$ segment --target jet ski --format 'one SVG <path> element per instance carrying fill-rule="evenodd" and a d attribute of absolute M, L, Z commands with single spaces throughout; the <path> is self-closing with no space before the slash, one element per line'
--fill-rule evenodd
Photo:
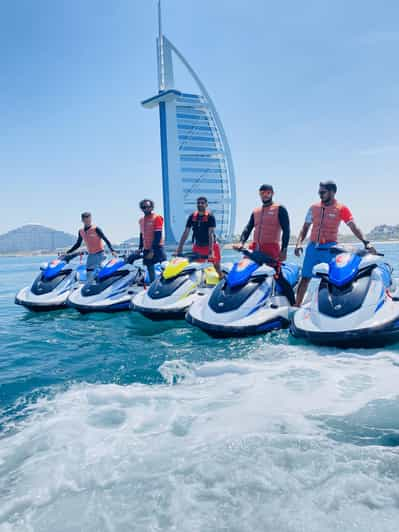
<path fill-rule="evenodd" d="M 167 264 L 160 277 L 151 284 L 148 289 L 135 296 L 132 301 L 132 309 L 154 321 L 177 319 L 184 319 L 186 312 L 195 301 L 204 297 L 215 287 L 219 280 L 219 276 L 212 265 L 206 263 L 194 262 L 197 258 L 204 258 L 196 254 L 188 254 L 183 257 L 176 257 Z"/>
<path fill-rule="evenodd" d="M 134 264 L 141 256 L 138 254 L 134 253 L 127 258 L 113 258 L 105 262 L 101 266 L 95 273 L 93 281 L 88 282 L 72 293 L 68 299 L 68 305 L 76 309 L 81 313 L 98 312 L 114 312 L 128 310 L 130 306 L 131 299 L 134 295 L 143 290 L 146 280 L 146 271 L 143 266 Z"/>
<path fill-rule="evenodd" d="M 86 281 L 86 265 L 81 263 L 73 265 L 69 264 L 78 256 L 82 256 L 82 252 L 77 252 L 72 254 L 61 256 L 49 262 L 43 263 L 40 267 L 40 273 L 36 278 L 31 286 L 24 287 L 18 293 L 15 298 L 15 303 L 24 306 L 33 311 L 47 311 L 60 309 L 66 307 L 68 297 L 80 286 Z"/>
<path fill-rule="evenodd" d="M 399 341 L 399 295 L 393 283 L 391 266 L 385 262 L 382 254 L 373 254 L 366 250 L 348 250 L 342 247 L 331 248 L 332 258 L 329 264 L 323 263 L 314 267 L 313 274 L 318 282 L 310 301 L 294 314 L 291 326 L 291 332 L 296 337 L 304 338 L 315 344 L 343 347 L 378 347 Z"/>
<path fill-rule="evenodd" d="M 250 251 L 243 249 L 244 256 L 241 261 L 235 263 L 227 275 L 210 294 L 193 304 L 186 315 L 186 320 L 191 324 L 200 328 L 211 336 L 218 337 L 248 336 L 288 327 L 290 320 L 290 316 L 295 299 L 293 289 L 299 278 L 299 267 L 294 264 L 282 264 L 280 268 L 277 262 L 270 257 L 258 251 Z"/>

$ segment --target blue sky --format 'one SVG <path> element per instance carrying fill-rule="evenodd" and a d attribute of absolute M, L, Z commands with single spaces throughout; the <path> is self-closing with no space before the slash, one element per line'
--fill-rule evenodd
<path fill-rule="evenodd" d="M 339 186 L 339 198 L 351 207 L 358 222 L 367 230 L 377 223 L 399 224 L 399 67 L 399 1 L 287 0 L 279 3 L 262 0 L 163 0 L 164 31 L 193 66 L 208 89 L 222 118 L 231 146 L 237 178 L 238 199 L 237 232 L 242 228 L 258 200 L 257 189 L 262 182 L 274 183 L 277 200 L 288 207 L 294 231 L 299 229 L 308 206 L 316 199 L 319 179 L 335 178 Z M 161 209 L 161 190 L 158 113 L 141 108 L 140 101 L 154 94 L 157 86 L 155 46 L 156 26 L 156 0 L 3 0 L 0 4 L 0 152 L 1 206 L 0 233 L 25 223 L 39 223 L 76 233 L 82 210 L 92 210 L 96 221 L 115 242 L 137 233 L 138 201 L 143 197 L 153 197 Z"/>

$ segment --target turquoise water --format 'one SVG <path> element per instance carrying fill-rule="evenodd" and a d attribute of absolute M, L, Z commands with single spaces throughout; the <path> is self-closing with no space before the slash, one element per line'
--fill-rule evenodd
<path fill-rule="evenodd" d="M 12 303 L 16 290 L 32 281 L 43 258 L 0 258 L 0 531 L 124 531 L 133 530 L 318 531 L 396 531 L 399 514 L 399 393 L 399 345 L 382 350 L 354 350 L 320 349 L 291 338 L 286 331 L 248 339 L 214 340 L 183 323 L 154 323 L 132 313 L 82 316 L 71 310 L 35 315 Z M 399 246 L 387 245 L 380 248 L 395 267 L 399 265 Z"/>

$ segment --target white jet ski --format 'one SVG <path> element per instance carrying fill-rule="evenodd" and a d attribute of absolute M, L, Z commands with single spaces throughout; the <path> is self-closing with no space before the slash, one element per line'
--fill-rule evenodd
<path fill-rule="evenodd" d="M 113 258 L 105 262 L 95 274 L 93 281 L 86 283 L 77 290 L 72 293 L 68 299 L 68 305 L 82 313 L 99 312 L 113 312 L 129 310 L 132 297 L 144 289 L 146 278 L 146 271 L 142 264 L 134 264 L 141 256 L 134 253 L 126 259 L 118 258 Z"/>
<path fill-rule="evenodd" d="M 385 262 L 381 254 L 372 254 L 366 250 L 348 250 L 341 247 L 331 248 L 332 258 L 329 264 L 323 263 L 314 267 L 313 274 L 318 280 L 318 285 L 313 292 L 311 300 L 293 315 L 291 331 L 294 336 L 304 338 L 315 344 L 343 347 L 368 347 L 381 346 L 399 341 L 399 295 L 393 283 L 391 266 Z"/>
<path fill-rule="evenodd" d="M 219 280 L 218 274 L 212 265 L 208 263 L 190 262 L 189 258 L 202 258 L 195 254 L 189 254 L 188 256 L 174 258 L 167 264 L 160 277 L 151 284 L 148 289 L 135 296 L 132 301 L 132 309 L 155 321 L 177 319 L 184 319 L 186 312 L 195 301 L 206 296 L 215 287 Z"/>
<path fill-rule="evenodd" d="M 300 268 L 295 264 L 283 264 L 280 270 L 276 261 L 264 254 L 256 251 L 243 250 L 244 258 L 234 264 L 226 278 L 219 283 L 212 293 L 193 304 L 187 314 L 186 318 L 189 323 L 198 327 L 210 335 L 216 337 L 227 337 L 252 335 L 265 333 L 270 331 L 288 327 L 295 298 L 293 288 L 298 282 Z M 279 280 L 275 279 L 279 270 Z"/>
<path fill-rule="evenodd" d="M 84 255 L 81 252 L 72 253 L 55 259 L 40 266 L 40 273 L 36 278 L 31 286 L 24 287 L 18 293 L 15 298 L 15 303 L 34 311 L 47 311 L 60 309 L 66 307 L 68 297 L 80 286 L 86 281 L 86 265 L 81 263 L 71 264 L 76 257 Z"/>

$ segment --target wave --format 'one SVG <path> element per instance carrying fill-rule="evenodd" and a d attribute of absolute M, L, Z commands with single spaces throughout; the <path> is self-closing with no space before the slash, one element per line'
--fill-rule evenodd
<path fill-rule="evenodd" d="M 25 406 L 25 414 L 0 441 L 0 531 L 116 531 L 147 530 L 208 531 L 341 531 L 362 530 L 383 532 L 396 530 L 399 514 L 398 464 L 395 439 L 399 432 L 397 386 L 397 353 L 386 351 L 368 357 L 347 353 L 339 356 L 319 357 L 315 349 L 301 350 L 293 346 L 268 345 L 266 352 L 244 360 L 226 360 L 197 364 L 176 360 L 165 362 L 159 369 L 165 383 L 156 385 L 77 384 Z M 395 438 L 388 440 L 379 437 L 387 433 Z M 373 429 L 375 439 L 366 431 Z M 287 356 L 279 358 L 282 349 Z"/>

